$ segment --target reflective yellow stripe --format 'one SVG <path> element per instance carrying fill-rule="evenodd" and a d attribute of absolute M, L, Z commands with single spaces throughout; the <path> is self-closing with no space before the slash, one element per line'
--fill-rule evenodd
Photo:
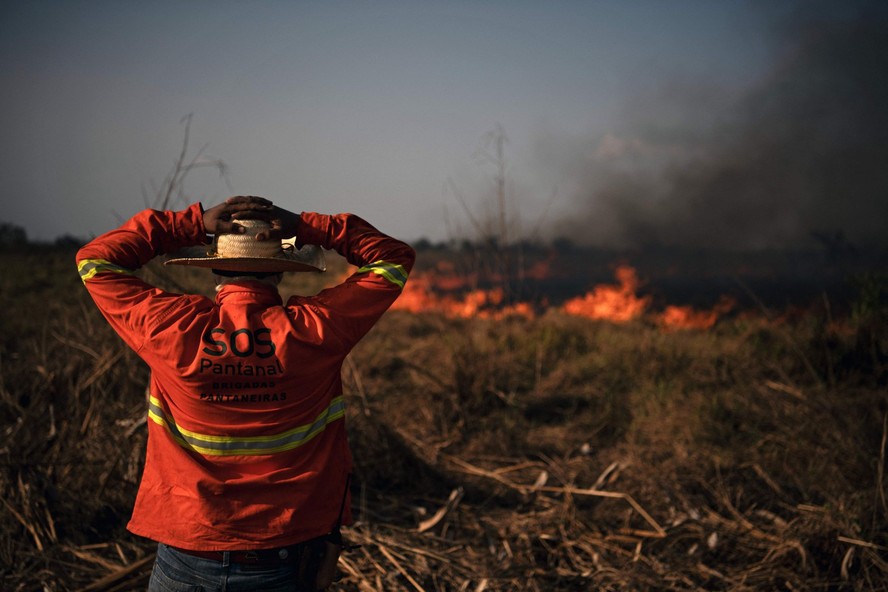
<path fill-rule="evenodd" d="M 390 282 L 402 288 L 407 280 L 408 275 L 403 266 L 381 260 L 372 263 L 359 269 L 358 273 L 370 272 L 378 274 Z"/>
<path fill-rule="evenodd" d="M 108 272 L 130 275 L 132 271 L 103 259 L 84 259 L 78 263 L 78 269 L 81 279 L 84 283 L 88 280 L 93 278 L 97 273 Z"/>
<path fill-rule="evenodd" d="M 345 403 L 342 396 L 334 398 L 328 407 L 317 416 L 313 422 L 281 433 L 263 436 L 239 437 L 201 434 L 177 426 L 173 420 L 164 413 L 159 400 L 152 396 L 149 400 L 148 416 L 155 423 L 166 428 L 168 432 L 178 444 L 184 448 L 206 455 L 221 456 L 250 455 L 266 455 L 290 450 L 306 443 L 325 429 L 327 424 L 343 417 L 345 413 Z"/>

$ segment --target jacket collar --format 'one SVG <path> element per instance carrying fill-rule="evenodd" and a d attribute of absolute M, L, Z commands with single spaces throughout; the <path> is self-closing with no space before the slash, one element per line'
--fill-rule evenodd
<path fill-rule="evenodd" d="M 216 303 L 219 305 L 239 302 L 269 306 L 282 305 L 283 301 L 279 293 L 275 287 L 261 282 L 251 281 L 238 281 L 226 284 L 216 293 Z"/>

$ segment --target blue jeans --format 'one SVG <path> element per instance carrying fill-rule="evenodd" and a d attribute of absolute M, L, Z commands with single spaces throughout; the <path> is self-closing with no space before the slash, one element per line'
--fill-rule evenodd
<path fill-rule="evenodd" d="M 156 559 L 149 583 L 149 592 L 251 592 L 255 591 L 276 592 L 305 592 L 306 589 L 298 586 L 296 580 L 296 563 L 284 563 L 271 567 L 263 567 L 230 563 L 226 552 L 221 562 L 197 557 L 180 552 L 161 543 L 158 547 Z"/>

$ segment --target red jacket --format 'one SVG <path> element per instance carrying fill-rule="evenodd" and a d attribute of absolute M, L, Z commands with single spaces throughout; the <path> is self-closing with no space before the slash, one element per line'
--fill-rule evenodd
<path fill-rule="evenodd" d="M 145 210 L 115 230 L 95 239 L 77 253 L 78 268 L 87 289 L 110 325 L 151 368 L 147 455 L 129 531 L 177 547 L 196 550 L 260 549 L 292 544 L 327 533 L 335 525 L 343 502 L 352 461 L 346 439 L 340 370 L 345 357 L 399 295 L 414 260 L 414 251 L 407 245 L 380 232 L 357 216 L 304 213 L 296 235 L 299 244 L 315 244 L 338 252 L 359 269 L 339 285 L 311 297 L 293 296 L 284 305 L 275 288 L 256 281 L 224 285 L 213 301 L 202 296 L 173 294 L 150 286 L 131 273 L 157 255 L 207 241 L 199 203 L 179 212 Z M 350 520 L 347 503 L 343 522 Z"/>

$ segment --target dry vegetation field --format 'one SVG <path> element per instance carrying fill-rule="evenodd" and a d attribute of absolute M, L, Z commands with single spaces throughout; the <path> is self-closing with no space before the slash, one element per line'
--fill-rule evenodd
<path fill-rule="evenodd" d="M 355 522 L 346 535 L 361 547 L 342 556 L 340 591 L 828 590 L 888 590 L 888 504 L 885 471 L 888 430 L 888 310 L 877 286 L 859 297 L 843 316 L 816 307 L 795 316 L 734 315 L 706 331 L 666 331 L 644 320 L 618 325 L 549 312 L 533 319 L 455 319 L 392 310 L 351 355 L 343 373 L 350 404 L 348 422 L 358 471 L 353 485 Z M 0 577 L 2 591 L 144 590 L 154 545 L 124 531 L 141 471 L 146 434 L 146 368 L 109 329 L 80 285 L 70 250 L 37 248 L 0 254 Z M 207 292 L 193 275 L 175 281 Z"/>

